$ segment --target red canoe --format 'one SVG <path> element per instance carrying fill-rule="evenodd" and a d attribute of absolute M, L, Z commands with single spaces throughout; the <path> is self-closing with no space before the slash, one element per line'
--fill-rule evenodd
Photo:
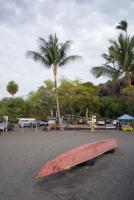
<path fill-rule="evenodd" d="M 102 140 L 86 144 L 79 146 L 71 150 L 64 153 L 52 160 L 46 163 L 39 172 L 37 176 L 37 179 L 53 174 L 59 171 L 61 171 L 72 167 L 79 164 L 95 158 L 111 150 L 114 150 L 117 146 L 117 141 L 114 139 L 110 139 L 106 140 Z"/>

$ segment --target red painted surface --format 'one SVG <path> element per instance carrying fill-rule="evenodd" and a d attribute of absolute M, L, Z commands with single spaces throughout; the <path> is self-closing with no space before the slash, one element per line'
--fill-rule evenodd
<path fill-rule="evenodd" d="M 110 150 L 115 149 L 117 146 L 117 141 L 114 139 L 110 139 L 106 140 L 102 140 L 86 144 L 79 146 L 71 150 L 64 153 L 57 157 L 53 160 L 46 163 L 39 172 L 37 176 L 37 179 L 47 176 L 63 170 L 84 162 L 90 160 L 99 156 Z"/>

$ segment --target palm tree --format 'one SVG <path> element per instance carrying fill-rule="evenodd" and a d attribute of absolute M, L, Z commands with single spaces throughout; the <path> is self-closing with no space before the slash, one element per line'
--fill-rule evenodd
<path fill-rule="evenodd" d="M 36 61 L 41 63 L 41 64 L 49 69 L 52 68 L 54 76 L 55 92 L 56 99 L 57 115 L 59 123 L 61 129 L 63 129 L 62 126 L 60 115 L 59 101 L 58 96 L 57 77 L 57 73 L 58 67 L 61 67 L 72 61 L 74 61 L 80 58 L 82 58 L 81 57 L 77 55 L 73 55 L 67 56 L 68 50 L 69 50 L 71 45 L 71 41 L 67 41 L 63 43 L 59 43 L 59 41 L 55 33 L 55 35 L 50 34 L 48 40 L 46 40 L 40 37 L 39 40 L 39 47 L 38 51 L 29 51 L 27 52 L 27 56 L 32 58 Z"/>
<path fill-rule="evenodd" d="M 120 74 L 120 69 L 118 67 L 118 63 L 117 65 L 116 61 L 115 57 L 117 57 L 116 53 L 117 54 L 113 46 L 111 46 L 110 48 L 109 46 L 108 53 L 109 54 L 104 53 L 103 55 L 102 53 L 102 57 L 106 60 L 106 63 L 100 66 L 94 67 L 91 69 L 92 74 L 97 78 L 99 78 L 101 76 L 105 76 L 110 78 L 111 79 L 115 79 L 119 78 Z"/>
<path fill-rule="evenodd" d="M 7 90 L 12 96 L 13 97 L 16 93 L 17 92 L 19 87 L 18 86 L 14 81 L 10 81 L 7 86 Z"/>
<path fill-rule="evenodd" d="M 117 40 L 110 40 L 111 45 L 109 49 L 108 50 L 108 54 L 104 54 L 102 55 L 106 62 L 105 64 L 98 67 L 93 67 L 91 70 L 92 72 L 96 77 L 105 76 L 109 77 L 113 79 L 116 79 L 120 77 L 124 77 L 126 80 L 129 88 L 131 85 L 131 76 L 133 72 L 134 74 L 134 37 L 126 36 L 124 34 L 120 33 Z"/>

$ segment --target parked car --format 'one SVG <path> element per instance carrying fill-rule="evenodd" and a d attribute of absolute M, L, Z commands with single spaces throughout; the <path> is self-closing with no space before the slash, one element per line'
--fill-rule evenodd
<path fill-rule="evenodd" d="M 112 124 L 113 122 L 113 125 L 116 125 L 120 122 L 117 120 L 113 120 Z"/>
<path fill-rule="evenodd" d="M 12 131 L 14 129 L 14 125 L 10 122 L 9 121 L 6 125 L 6 122 L 0 122 L 0 131 L 6 131 L 6 130 L 8 131 Z"/>
<path fill-rule="evenodd" d="M 32 126 L 35 127 L 37 126 L 35 125 L 40 126 L 46 126 L 44 127 L 48 126 L 48 122 L 43 121 L 36 119 L 38 120 L 34 120 L 32 123 Z"/>
<path fill-rule="evenodd" d="M 105 122 L 105 124 L 112 124 L 112 120 L 108 119 L 106 119 Z"/>
<path fill-rule="evenodd" d="M 33 118 L 19 118 L 18 124 L 20 128 L 23 127 L 33 127 L 33 124 L 32 123 L 36 120 Z"/>
<path fill-rule="evenodd" d="M 98 120 L 97 123 L 97 125 L 101 126 L 105 126 L 105 121 L 103 120 Z"/>
<path fill-rule="evenodd" d="M 105 128 L 106 126 L 106 129 L 116 129 L 116 126 L 112 124 L 106 124 Z"/>
<path fill-rule="evenodd" d="M 58 122 L 58 118 L 54 117 L 50 117 L 52 118 L 49 118 L 48 123 L 48 125 L 53 124 L 57 124 Z"/>
<path fill-rule="evenodd" d="M 39 126 L 47 126 L 48 124 L 48 122 L 46 121 L 36 120 L 36 122 L 37 122 Z"/>
<path fill-rule="evenodd" d="M 92 122 L 92 118 L 87 118 L 86 124 L 87 123 L 89 126 Z"/>

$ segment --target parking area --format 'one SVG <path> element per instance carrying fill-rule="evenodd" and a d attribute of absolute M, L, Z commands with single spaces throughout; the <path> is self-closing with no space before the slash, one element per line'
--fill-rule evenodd
<path fill-rule="evenodd" d="M 133 190 L 134 186 L 134 162 L 133 158 L 134 146 L 134 132 L 128 133 L 112 131 L 101 131 L 91 132 L 87 130 L 85 131 L 42 131 L 40 128 L 37 133 L 34 128 L 25 128 L 23 133 L 20 131 L 12 131 L 0 136 L 0 198 L 4 200 L 28 200 L 26 199 L 35 200 L 43 200 L 41 199 L 52 200 L 62 199 L 60 200 L 80 199 L 84 200 L 88 199 L 93 200 L 97 199 L 101 200 L 120 200 L 118 199 L 127 200 L 125 199 L 133 200 L 134 192 Z M 115 138 L 118 142 L 118 148 L 114 154 L 107 154 L 98 159 L 93 167 L 89 166 L 77 167 L 71 169 L 45 178 L 42 182 L 38 182 L 35 178 L 42 165 L 49 160 L 53 159 L 58 155 L 74 147 L 90 142 L 109 138 Z"/>

